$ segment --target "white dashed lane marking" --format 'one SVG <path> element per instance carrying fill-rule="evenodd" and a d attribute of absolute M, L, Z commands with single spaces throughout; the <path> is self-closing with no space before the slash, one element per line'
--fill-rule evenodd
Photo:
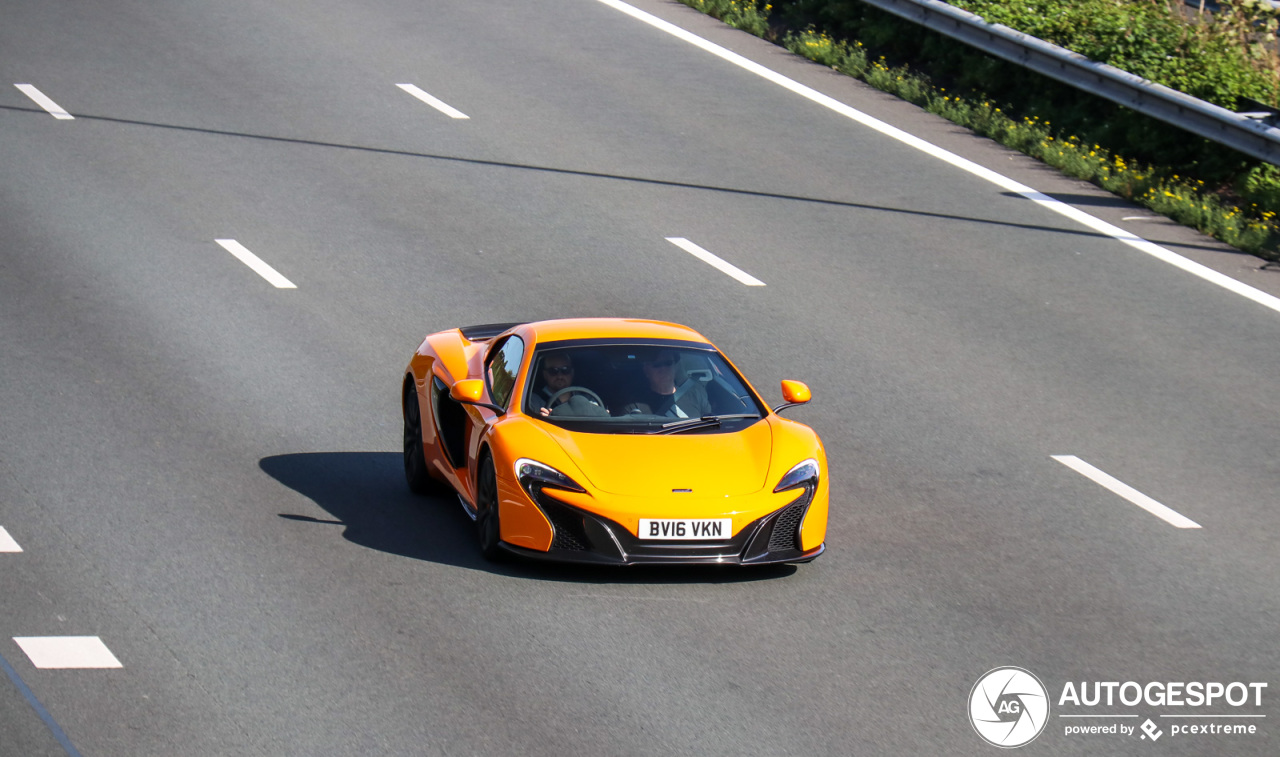
<path fill-rule="evenodd" d="M 124 667 L 98 636 L 51 636 L 49 637 L 14 637 L 14 641 L 21 647 L 36 668 L 45 669 L 103 669 Z"/>
<path fill-rule="evenodd" d="M 1200 525 L 1170 508 L 1133 488 L 1088 463 L 1073 455 L 1051 455 L 1052 458 L 1177 528 L 1200 529 Z"/>
<path fill-rule="evenodd" d="M 701 247 L 684 238 L 674 237 L 668 237 L 666 240 L 742 283 L 749 286 L 766 286 L 763 282 Z"/>
<path fill-rule="evenodd" d="M 48 112 L 56 119 L 61 120 L 74 120 L 74 117 L 41 91 L 32 85 L 19 83 L 14 85 L 22 92 Z"/>
<path fill-rule="evenodd" d="M 469 119 L 469 116 L 454 108 L 424 91 L 415 85 L 410 83 L 401 83 L 396 85 L 409 94 L 454 119 Z"/>
<path fill-rule="evenodd" d="M 0 527 L 0 553 L 19 553 L 23 551 L 21 548 L 4 527 Z"/>
<path fill-rule="evenodd" d="M 288 289 L 296 289 L 296 285 L 234 239 L 216 239 L 218 244 L 277 288 Z"/>

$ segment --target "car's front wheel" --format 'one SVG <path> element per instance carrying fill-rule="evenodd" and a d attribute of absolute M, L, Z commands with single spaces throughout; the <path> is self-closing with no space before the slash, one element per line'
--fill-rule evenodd
<path fill-rule="evenodd" d="M 484 558 L 491 561 L 500 561 L 504 555 L 500 545 L 500 522 L 495 468 L 491 456 L 485 455 L 480 464 L 477 481 L 476 497 L 477 513 L 476 523 L 479 537 L 480 549 Z"/>
<path fill-rule="evenodd" d="M 418 395 L 412 379 L 405 381 L 403 402 L 404 450 L 404 466 L 406 479 L 409 489 L 416 494 L 427 494 L 433 489 L 433 482 L 427 469 L 422 439 L 422 424 Z"/>

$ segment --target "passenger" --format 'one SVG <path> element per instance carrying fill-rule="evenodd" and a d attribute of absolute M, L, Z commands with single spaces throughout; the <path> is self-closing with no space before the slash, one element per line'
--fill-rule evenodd
<path fill-rule="evenodd" d="M 710 416 L 713 412 L 705 389 L 700 382 L 689 378 L 678 387 L 675 378 L 679 354 L 672 350 L 659 350 L 642 361 L 643 371 L 647 381 L 647 387 L 638 393 L 633 404 L 629 406 L 639 412 L 680 418 Z"/>

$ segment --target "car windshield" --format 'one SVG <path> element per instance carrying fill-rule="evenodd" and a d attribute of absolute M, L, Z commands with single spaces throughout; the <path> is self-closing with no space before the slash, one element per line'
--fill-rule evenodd
<path fill-rule="evenodd" d="M 759 420 L 767 411 L 723 357 L 710 346 L 658 342 L 645 344 L 552 343 L 536 349 L 524 395 L 524 413 L 574 431 L 628 434 L 659 433 L 710 433 L 736 431 Z"/>

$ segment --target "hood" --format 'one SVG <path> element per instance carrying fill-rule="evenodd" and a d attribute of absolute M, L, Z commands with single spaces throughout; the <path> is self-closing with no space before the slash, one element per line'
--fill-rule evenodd
<path fill-rule="evenodd" d="M 604 492 L 632 496 L 670 496 L 674 489 L 691 489 L 694 496 L 736 496 L 757 492 L 765 486 L 771 459 L 772 438 L 770 423 L 761 420 L 738 432 L 664 435 L 596 434 L 569 431 L 558 427 L 543 427 L 571 458 L 588 480 L 584 482 Z"/>

